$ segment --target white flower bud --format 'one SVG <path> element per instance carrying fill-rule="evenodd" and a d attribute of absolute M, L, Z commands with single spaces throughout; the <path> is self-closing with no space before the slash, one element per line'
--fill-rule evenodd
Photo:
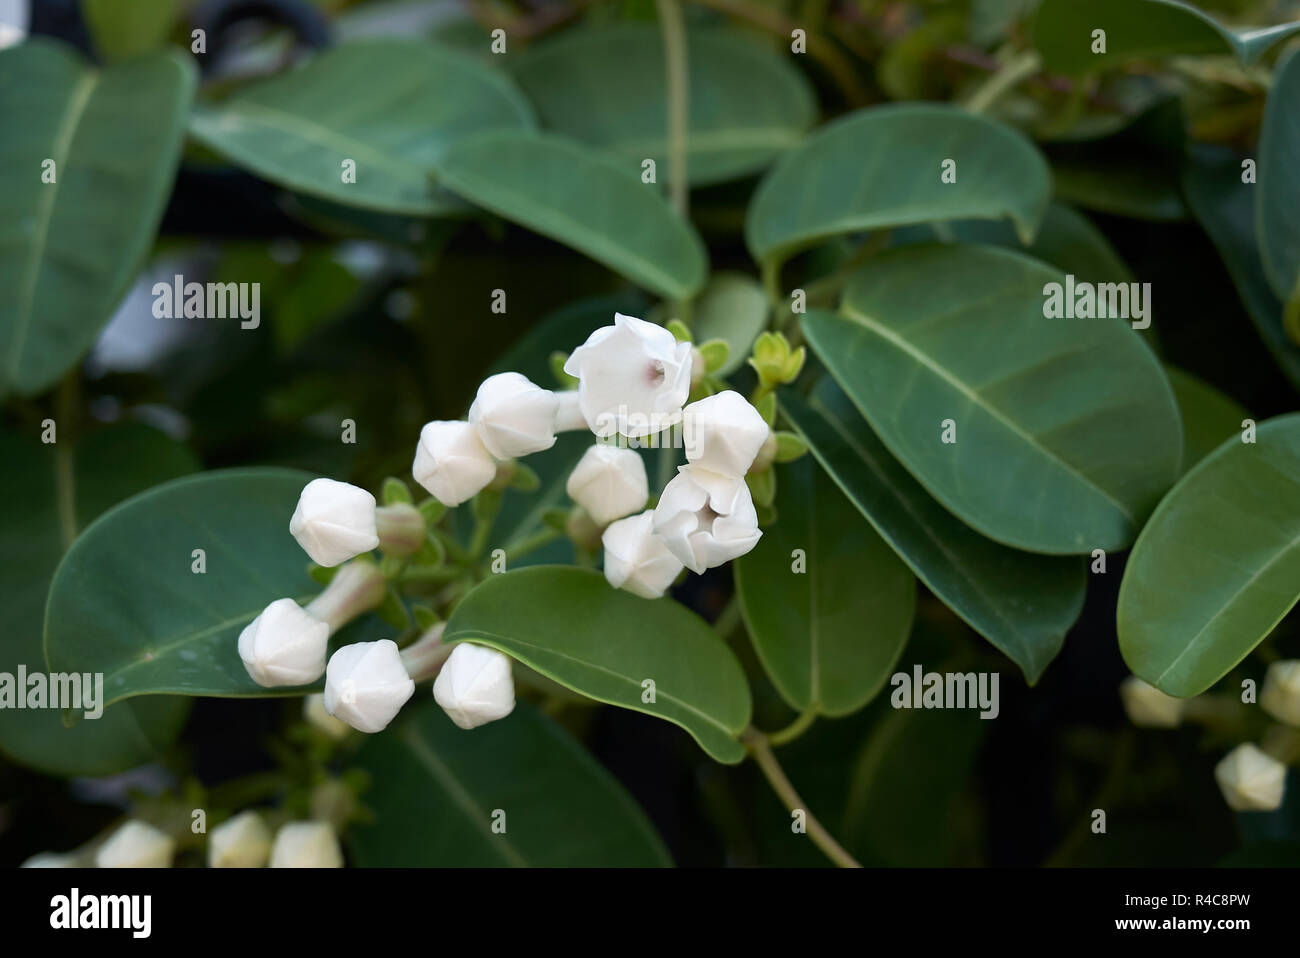
<path fill-rule="evenodd" d="M 468 643 L 462 643 L 455 646 L 439 673 L 433 689 L 435 699 L 456 725 L 464 729 L 470 729 L 505 717 L 514 710 L 515 700 L 510 658 L 494 649 Z"/>
<path fill-rule="evenodd" d="M 1245 743 L 1236 748 L 1217 764 L 1214 774 L 1229 808 L 1239 811 L 1270 811 L 1279 808 L 1283 799 L 1286 769 L 1284 764 L 1250 743 Z"/>
<path fill-rule="evenodd" d="M 507 372 L 491 376 L 480 385 L 468 416 L 469 422 L 475 426 L 484 445 L 493 456 L 502 460 L 520 457 L 551 448 L 555 442 L 555 424 L 558 402 L 555 394 L 536 385 L 519 373 Z"/>
<path fill-rule="evenodd" d="M 1173 728 L 1181 724 L 1186 700 L 1171 696 L 1135 676 L 1130 676 L 1121 683 L 1120 693 L 1123 706 L 1128 717 L 1133 724 L 1140 727 Z"/>
<path fill-rule="evenodd" d="M 589 428 L 599 436 L 608 437 L 617 433 L 632 438 L 645 437 L 677 424 L 690 389 L 691 367 L 691 343 L 677 341 L 667 329 L 639 319 L 615 313 L 615 324 L 598 329 L 570 355 L 564 366 L 564 372 L 579 379 L 579 404 Z"/>
<path fill-rule="evenodd" d="M 1300 660 L 1286 660 L 1272 663 L 1268 668 L 1259 701 L 1260 705 L 1266 712 L 1279 721 L 1292 726 L 1300 727 Z"/>
<path fill-rule="evenodd" d="M 308 483 L 303 489 L 289 525 L 290 532 L 315 563 L 324 567 L 333 567 L 362 553 L 375 549 L 380 544 L 376 526 L 376 500 L 372 494 L 356 486 L 326 478 L 318 478 Z"/>
<path fill-rule="evenodd" d="M 303 718 L 311 725 L 335 740 L 339 740 L 345 737 L 350 730 L 348 725 L 336 718 L 327 711 L 324 702 L 324 696 L 321 692 L 304 696 L 303 705 Z"/>
<path fill-rule="evenodd" d="M 665 488 L 654 513 L 654 531 L 664 539 L 667 547 L 685 566 L 698 574 L 709 568 L 719 566 L 752 550 L 762 535 L 758 528 L 756 511 L 749 491 L 743 480 L 729 479 L 691 465 L 679 467 L 679 473 Z"/>
<path fill-rule="evenodd" d="M 648 482 L 643 459 L 636 451 L 611 445 L 597 444 L 588 449 L 568 478 L 565 491 L 573 501 L 587 510 L 596 523 L 603 526 L 619 518 L 644 509 L 648 498 Z"/>
<path fill-rule="evenodd" d="M 136 820 L 130 820 L 123 824 L 100 846 L 95 855 L 95 865 L 99 868 L 128 868 L 143 867 L 162 868 L 171 867 L 175 843 L 169 835 L 146 823 Z"/>
<path fill-rule="evenodd" d="M 557 403 L 554 427 L 555 432 L 562 432 L 589 429 L 581 408 L 578 391 L 574 389 L 555 391 Z"/>
<path fill-rule="evenodd" d="M 686 458 L 692 464 L 722 475 L 743 477 L 750 468 L 770 433 L 768 425 L 756 408 L 735 391 L 727 390 L 692 403 L 683 409 L 683 432 Z"/>
<path fill-rule="evenodd" d="M 338 868 L 343 866 L 343 855 L 333 827 L 326 822 L 294 822 L 283 825 L 276 834 L 271 853 L 270 868 Z"/>
<path fill-rule="evenodd" d="M 330 630 L 329 625 L 301 608 L 292 598 L 282 598 L 271 603 L 243 629 L 238 640 L 239 654 L 250 676 L 262 687 L 296 686 L 315 682 L 323 674 Z"/>
<path fill-rule="evenodd" d="M 270 854 L 272 839 L 271 832 L 259 812 L 248 810 L 214 828 L 208 837 L 207 862 L 210 868 L 260 868 L 266 865 Z"/>
<path fill-rule="evenodd" d="M 683 564 L 653 530 L 653 511 L 647 510 L 639 514 L 616 521 L 605 530 L 602 539 L 604 550 L 604 573 L 610 584 L 616 588 L 622 588 L 644 598 L 653 599 L 662 596 L 682 570 Z"/>
<path fill-rule="evenodd" d="M 454 507 L 471 498 L 488 485 L 496 475 L 496 464 L 491 454 L 483 444 L 475 427 L 465 421 L 432 421 L 422 428 L 411 472 L 417 482 L 445 506 Z"/>
<path fill-rule="evenodd" d="M 26 859 L 19 867 L 24 868 L 70 868 L 81 867 L 82 863 L 76 853 L 41 852 Z"/>
<path fill-rule="evenodd" d="M 375 733 L 385 728 L 414 693 L 414 684 L 403 666 L 397 645 L 391 640 L 355 643 L 338 649 L 331 657 L 327 666 L 324 699 L 325 708 L 330 714 L 362 732 Z"/>

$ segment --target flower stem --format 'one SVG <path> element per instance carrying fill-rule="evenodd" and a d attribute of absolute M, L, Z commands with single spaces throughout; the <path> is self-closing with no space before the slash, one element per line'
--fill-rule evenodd
<path fill-rule="evenodd" d="M 966 103 L 966 108 L 970 113 L 981 114 L 987 113 L 996 102 L 1019 83 L 1040 71 L 1042 65 L 1041 58 L 1037 51 L 1031 49 L 1024 52 L 1004 64 L 979 87 Z"/>
<path fill-rule="evenodd" d="M 668 170 L 670 199 L 678 215 L 685 219 L 689 211 L 689 192 L 687 170 L 687 142 L 689 99 L 686 31 L 679 0 L 657 0 L 657 9 L 663 38 L 667 79 Z"/>
<path fill-rule="evenodd" d="M 778 747 L 794 740 L 814 724 L 817 714 L 815 710 L 809 709 L 801 714 L 786 727 L 775 732 L 767 733 L 767 738 L 770 745 Z"/>
<path fill-rule="evenodd" d="M 862 867 L 826 830 L 807 807 L 796 791 L 773 754 L 768 737 L 751 726 L 742 735 L 742 739 L 774 791 L 790 812 L 801 811 L 805 814 L 808 836 L 837 866 L 853 868 Z"/>
<path fill-rule="evenodd" d="M 345 625 L 362 614 L 379 606 L 387 594 L 387 586 L 383 575 L 373 562 L 362 560 L 354 560 L 342 566 L 326 588 L 304 610 L 328 624 L 331 636 Z"/>
<path fill-rule="evenodd" d="M 548 526 L 517 542 L 506 550 L 507 563 L 527 555 L 565 536 L 563 531 Z"/>

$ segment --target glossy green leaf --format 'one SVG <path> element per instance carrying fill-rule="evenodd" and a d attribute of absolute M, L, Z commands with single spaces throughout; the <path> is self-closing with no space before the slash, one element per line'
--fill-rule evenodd
<path fill-rule="evenodd" d="M 1295 173 L 1300 167 L 1300 56 L 1293 52 L 1287 56 L 1277 71 L 1269 95 L 1260 134 L 1256 209 L 1259 244 L 1266 273 L 1277 296 L 1285 302 L 1295 301 L 1295 308 L 1300 310 L 1300 180 Z M 1300 315 L 1291 332 L 1293 341 L 1300 342 Z"/>
<path fill-rule="evenodd" d="M 974 529 L 1006 545 L 1053 555 L 1124 548 L 1178 474 L 1182 454 L 1181 427 L 1173 394 L 1157 360 L 1141 339 L 1114 319 L 1045 318 L 1046 284 L 1065 284 L 1065 275 L 1021 254 L 990 247 L 951 245 L 906 248 L 884 255 L 856 273 L 845 292 L 840 315 L 810 311 L 801 321 L 810 345 L 872 425 L 882 441 L 936 499 Z M 943 442 L 944 422 L 954 423 L 955 442 Z"/>
<path fill-rule="evenodd" d="M 14 675 L 21 664 L 29 674 L 46 671 L 42 634 L 47 592 L 67 538 L 115 503 L 150 486 L 198 468 L 188 449 L 144 425 L 128 424 L 93 432 L 75 442 L 69 437 L 50 445 L 6 433 L 0 439 L 0 584 L 7 615 L 0 637 L 0 672 Z M 0 750 L 17 762 L 57 775 L 109 775 L 156 758 L 176 738 L 190 710 L 188 698 L 150 695 L 106 709 L 100 718 L 65 727 L 59 710 L 0 710 Z M 69 447 L 70 470 L 60 479 L 59 452 Z M 61 501 L 59 489 L 68 490 Z"/>
<path fill-rule="evenodd" d="M 845 394 L 827 377 L 822 380 L 807 403 L 789 390 L 781 394 L 781 410 L 808 443 L 814 455 L 857 508 L 912 569 L 919 579 L 945 604 L 1021 668 L 1030 683 L 1035 683 L 1061 648 L 1065 635 L 1082 610 L 1085 587 L 1085 566 L 1082 560 L 1041 556 L 1006 548 L 976 533 L 940 506 L 886 449 Z"/>
<path fill-rule="evenodd" d="M 1089 0 L 1085 4 L 1070 0 L 1043 0 L 1034 27 L 1034 44 L 1043 56 L 1044 66 L 1051 71 L 1077 75 L 1116 68 L 1130 60 L 1202 54 L 1235 56 L 1244 65 L 1253 64 L 1275 45 L 1300 31 L 1300 22 L 1254 30 L 1228 30 L 1201 10 L 1180 0 Z M 1105 52 L 1093 53 L 1094 30 L 1105 30 Z"/>
<path fill-rule="evenodd" d="M 1184 450 L 1183 473 L 1187 472 L 1229 437 L 1241 434 L 1243 420 L 1248 416 L 1247 411 L 1235 401 L 1201 380 L 1178 368 L 1166 365 L 1165 370 L 1179 406 L 1184 432 Z"/>
<path fill-rule="evenodd" d="M 1213 242 L 1230 274 L 1248 314 L 1273 357 L 1295 386 L 1300 390 L 1300 345 L 1288 338 L 1283 325 L 1283 305 L 1271 288 L 1265 274 L 1255 236 L 1256 193 L 1260 185 L 1242 183 L 1242 159 L 1230 151 L 1198 146 L 1192 150 L 1183 174 L 1183 186 L 1190 206 Z"/>
<path fill-rule="evenodd" d="M 777 522 L 768 528 L 755 549 L 734 563 L 733 570 L 747 628 L 763 666 L 785 700 L 795 709 L 838 717 L 859 709 L 880 691 L 901 654 L 911 629 L 916 599 L 915 577 L 811 456 L 778 470 Z"/>
<path fill-rule="evenodd" d="M 660 183 L 667 177 L 667 89 L 663 39 L 657 24 L 628 22 L 561 33 L 526 51 L 514 66 L 516 79 L 535 106 L 545 128 L 618 154 L 639 171 L 643 159 L 654 159 Z M 687 33 L 688 101 L 687 171 L 693 186 L 717 183 L 758 172 L 784 151 L 799 143 L 815 118 L 816 108 L 810 84 L 788 59 L 742 36 L 703 28 Z"/>
<path fill-rule="evenodd" d="M 424 692 L 419 702 L 410 704 L 390 729 L 369 738 L 356 756 L 356 766 L 370 773 L 371 785 L 361 799 L 374 817 L 348 833 L 357 864 L 390 867 L 472 866 L 612 867 L 672 865 L 671 859 L 645 815 L 616 779 L 564 730 L 524 702 L 508 718 L 468 732 L 456 727 Z M 505 830 L 493 831 L 494 816 L 504 812 Z"/>
<path fill-rule="evenodd" d="M 297 694 L 299 690 L 266 689 L 256 684 L 247 673 L 237 652 L 237 636 L 272 600 L 288 597 L 304 602 L 321 590 L 308 576 L 306 556 L 288 531 L 288 519 L 310 474 L 282 469 L 253 468 L 210 472 L 160 485 L 106 512 L 79 537 L 55 571 L 45 623 L 45 651 L 52 671 L 103 671 L 106 702 L 152 693 L 240 697 Z M 194 549 L 205 551 L 206 573 L 192 572 Z"/>
<path fill-rule="evenodd" d="M 1050 176 L 1046 163 L 1033 144 L 1009 127 L 947 105 L 911 103 L 876 107 L 852 113 L 822 128 L 799 148 L 787 154 L 763 179 L 750 206 L 746 222 L 746 242 L 753 257 L 771 268 L 794 253 L 837 235 L 934 221 L 1011 218 L 1019 235 L 1028 243 L 1036 231 L 1049 202 Z M 954 159 L 956 182 L 942 182 L 943 163 Z"/>
<path fill-rule="evenodd" d="M 436 162 L 440 181 L 465 199 L 577 250 L 659 295 L 681 300 L 694 294 L 704 283 L 708 255 L 693 228 L 676 214 L 656 189 L 641 182 L 633 164 L 611 158 L 565 137 L 499 130 L 469 138 L 452 145 Z"/>
<path fill-rule="evenodd" d="M 441 215 L 462 210 L 464 205 L 436 188 L 429 176 L 437 158 L 451 145 L 472 134 L 495 129 L 533 129 L 532 109 L 506 76 L 474 57 L 432 44 L 389 39 L 358 40 L 320 53 L 301 67 L 243 89 L 225 101 L 197 108 L 190 122 L 190 133 L 227 159 L 280 186 L 345 205 L 404 215 Z M 343 182 L 345 160 L 355 162 L 355 182 Z"/>
<path fill-rule="evenodd" d="M 0 53 L 0 180 L 0 283 L 7 292 L 0 304 L 0 393 L 37 394 L 52 385 L 91 345 L 121 299 L 154 238 L 179 157 L 196 74 L 191 60 L 175 53 L 157 54 L 103 70 L 93 69 L 71 49 L 39 37 Z"/>
<path fill-rule="evenodd" d="M 1164 500 L 1143 530 L 1129 558 L 1119 596 L 1117 623 L 1121 651 L 1132 672 L 1171 695 L 1186 696 L 1202 693 L 1240 662 L 1300 599 L 1300 414 L 1289 414 L 1260 423 L 1254 444 L 1231 437 L 1185 476 Z"/>
<path fill-rule="evenodd" d="M 746 753 L 737 738 L 750 721 L 750 692 L 741 667 L 730 650 L 705 622 L 670 599 L 646 600 L 609 586 L 600 574 L 570 567 L 540 566 L 491 576 L 458 604 L 447 625 L 444 641 L 451 643 L 467 640 L 496 648 L 555 681 L 593 699 L 653 715 L 683 727 L 717 761 L 738 763 Z M 645 682 L 653 682 L 654 701 L 647 702 L 651 688 Z"/>

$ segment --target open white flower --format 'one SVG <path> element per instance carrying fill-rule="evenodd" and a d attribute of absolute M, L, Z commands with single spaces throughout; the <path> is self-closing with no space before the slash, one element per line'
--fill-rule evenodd
<path fill-rule="evenodd" d="M 445 506 L 454 507 L 471 498 L 488 485 L 496 475 L 496 463 L 474 426 L 465 421 L 431 421 L 422 428 L 411 472 L 417 482 Z"/>
<path fill-rule="evenodd" d="M 1135 676 L 1130 676 L 1121 683 L 1120 694 L 1124 709 L 1131 722 L 1138 727 L 1171 728 L 1177 727 L 1182 721 L 1186 700 L 1171 696 Z"/>
<path fill-rule="evenodd" d="M 271 853 L 270 868 L 338 868 L 343 866 L 343 855 L 333 827 L 326 822 L 294 822 L 283 825 L 276 834 Z"/>
<path fill-rule="evenodd" d="M 653 532 L 653 510 L 647 510 L 639 514 L 621 519 L 611 524 L 602 535 L 604 550 L 604 573 L 610 584 L 616 588 L 622 588 L 644 598 L 653 599 L 662 596 L 682 570 L 683 564 L 668 548 L 664 540 Z"/>
<path fill-rule="evenodd" d="M 273 835 L 261 815 L 255 811 L 250 810 L 239 814 L 214 828 L 208 837 L 207 862 L 209 867 L 220 868 L 259 868 L 265 866 L 269 858 Z"/>
<path fill-rule="evenodd" d="M 152 825 L 136 820 L 130 820 L 118 828 L 98 849 L 95 856 L 95 865 L 99 868 L 132 868 L 139 867 L 162 868 L 171 867 L 175 844 L 173 838 Z"/>
<path fill-rule="evenodd" d="M 324 567 L 332 567 L 378 547 L 379 539 L 376 528 L 376 500 L 371 493 L 354 485 L 325 478 L 318 478 L 308 483 L 303 489 L 289 525 L 290 532 L 315 563 Z"/>
<path fill-rule="evenodd" d="M 685 566 L 698 574 L 709 568 L 719 566 L 752 550 L 761 537 L 752 496 L 743 481 L 688 465 L 679 467 L 679 474 L 667 484 L 654 512 L 654 531 L 663 538 L 667 547 Z"/>
<path fill-rule="evenodd" d="M 667 329 L 646 321 L 616 313 L 614 325 L 595 330 L 583 345 L 574 350 L 564 365 L 564 372 L 579 379 L 579 405 L 590 429 L 602 438 L 618 434 L 633 438 L 645 437 L 677 424 L 690 389 L 692 344 L 677 341 Z"/>
<path fill-rule="evenodd" d="M 464 729 L 471 729 L 509 715 L 516 705 L 510 659 L 494 649 L 468 643 L 462 643 L 455 646 L 436 679 L 433 690 L 435 699 L 457 726 Z"/>
<path fill-rule="evenodd" d="M 648 482 L 643 459 L 637 451 L 612 445 L 596 444 L 588 449 L 570 475 L 566 484 L 566 492 L 573 501 L 587 510 L 598 525 L 606 525 L 614 520 L 644 509 L 648 498 Z"/>
<path fill-rule="evenodd" d="M 1286 771 L 1286 766 L 1254 745 L 1246 743 L 1237 747 L 1216 765 L 1214 774 L 1229 807 L 1238 811 L 1270 811 L 1279 808 L 1283 799 Z"/>
<path fill-rule="evenodd" d="M 325 661 L 330 629 L 328 624 L 302 609 L 292 598 L 282 598 L 271 603 L 243 629 L 238 640 L 238 652 L 249 674 L 260 686 L 269 687 L 302 685 L 316 681 L 325 670 Z"/>
<path fill-rule="evenodd" d="M 327 666 L 324 699 L 325 709 L 333 716 L 362 732 L 375 733 L 385 728 L 414 693 L 415 685 L 403 666 L 398 648 L 392 640 L 356 643 L 339 648 L 331 657 Z"/>
<path fill-rule="evenodd" d="M 756 408 L 735 391 L 727 390 L 692 403 L 683 409 L 683 432 L 686 458 L 692 464 L 722 475 L 743 476 L 749 469 L 770 433 L 768 425 Z"/>
<path fill-rule="evenodd" d="M 1300 660 L 1275 661 L 1268 668 L 1259 701 L 1262 708 L 1275 719 L 1288 725 L 1300 727 Z"/>
<path fill-rule="evenodd" d="M 493 456 L 502 460 L 520 457 L 551 448 L 556 441 L 555 430 L 558 401 L 554 393 L 537 386 L 520 373 L 507 372 L 489 376 L 480 386 L 468 416 L 469 422 L 475 426 L 484 445 Z"/>

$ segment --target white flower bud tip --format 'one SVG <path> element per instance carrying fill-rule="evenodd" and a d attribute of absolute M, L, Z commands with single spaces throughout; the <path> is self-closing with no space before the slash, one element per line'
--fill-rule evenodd
<path fill-rule="evenodd" d="M 323 704 L 329 714 L 362 732 L 375 733 L 385 728 L 414 693 L 415 685 L 403 666 L 398 648 L 393 641 L 385 639 L 348 645 L 337 650 L 330 659 L 327 668 Z"/>
<path fill-rule="evenodd" d="M 1133 724 L 1140 727 L 1173 728 L 1181 724 L 1186 700 L 1171 696 L 1135 676 L 1130 676 L 1121 683 L 1120 690 L 1121 699 L 1127 716 Z"/>
<path fill-rule="evenodd" d="M 422 428 L 411 472 L 417 482 L 445 506 L 454 507 L 471 498 L 488 485 L 496 475 L 496 463 L 472 424 L 462 421 L 432 421 Z"/>
<path fill-rule="evenodd" d="M 762 534 L 758 529 L 757 516 L 750 492 L 742 480 L 729 478 L 692 465 L 679 467 L 679 474 L 668 483 L 654 512 L 654 531 L 664 539 L 667 547 L 685 566 L 698 574 L 745 554 L 754 548 Z"/>
<path fill-rule="evenodd" d="M 769 427 L 757 409 L 735 391 L 727 390 L 690 404 L 683 410 L 683 432 L 686 458 L 692 464 L 722 475 L 743 477 L 750 468 L 770 433 Z"/>
<path fill-rule="evenodd" d="M 270 868 L 338 868 L 343 866 L 343 855 L 333 827 L 325 822 L 294 822 L 282 826 L 276 834 L 271 853 Z"/>
<path fill-rule="evenodd" d="M 1246 742 L 1236 748 L 1217 764 L 1214 774 L 1229 808 L 1239 811 L 1270 811 L 1279 808 L 1283 799 L 1286 771 L 1286 766 L 1254 745 Z"/>
<path fill-rule="evenodd" d="M 579 405 L 590 429 L 598 435 L 608 437 L 616 433 L 632 438 L 648 436 L 675 425 L 681 418 L 681 408 L 689 394 L 691 374 L 691 343 L 677 341 L 665 327 L 616 313 L 614 325 L 598 329 L 570 355 L 564 366 L 564 372 L 579 379 Z"/>
<path fill-rule="evenodd" d="M 325 660 L 330 630 L 328 624 L 305 611 L 293 599 L 283 598 L 270 603 L 241 633 L 238 640 L 239 654 L 250 676 L 262 687 L 298 686 L 316 681 L 325 670 Z"/>
<path fill-rule="evenodd" d="M 604 573 L 610 584 L 616 588 L 622 588 L 644 598 L 653 599 L 662 596 L 682 570 L 683 564 L 668 548 L 664 540 L 653 532 L 653 511 L 647 510 L 640 514 L 616 521 L 607 528 L 601 538 L 604 549 Z"/>
<path fill-rule="evenodd" d="M 566 492 L 573 501 L 587 510 L 596 523 L 602 526 L 620 518 L 644 509 L 648 498 L 648 482 L 643 459 L 636 451 L 611 445 L 597 444 L 588 449 L 567 480 Z"/>
<path fill-rule="evenodd" d="M 1281 722 L 1291 726 L 1300 727 L 1300 660 L 1286 660 L 1272 663 L 1268 668 L 1259 701 L 1262 708 L 1271 716 Z"/>
<path fill-rule="evenodd" d="M 458 727 L 469 729 L 506 717 L 514 710 L 515 700 L 510 658 L 494 649 L 468 643 L 461 643 L 455 647 L 439 673 L 433 688 L 435 700 Z"/>
<path fill-rule="evenodd" d="M 303 717 L 309 724 L 330 737 L 337 740 L 344 738 L 350 730 L 348 725 L 336 718 L 326 710 L 323 693 L 314 693 L 304 697 L 303 704 Z"/>
<path fill-rule="evenodd" d="M 70 868 L 79 867 L 80 863 L 76 854 L 68 853 L 42 852 L 32 856 L 21 863 L 20 868 Z"/>
<path fill-rule="evenodd" d="M 379 543 L 376 527 L 376 500 L 369 492 L 356 486 L 326 478 L 317 478 L 304 487 L 290 522 L 290 532 L 315 563 L 324 567 L 332 567 L 378 547 Z"/>
<path fill-rule="evenodd" d="M 272 839 L 271 831 L 259 813 L 251 810 L 239 814 L 213 829 L 208 837 L 207 862 L 209 867 L 220 868 L 260 868 L 266 865 L 270 854 Z"/>
<path fill-rule="evenodd" d="M 139 867 L 162 868 L 171 867 L 175 843 L 169 835 L 146 823 L 136 820 L 132 820 L 123 824 L 100 846 L 95 856 L 95 863 L 97 868 L 135 868 Z"/>
<path fill-rule="evenodd" d="M 558 402 L 554 393 L 536 385 L 520 373 L 508 372 L 491 376 L 480 385 L 468 416 L 469 422 L 475 426 L 484 445 L 493 456 L 502 460 L 520 457 L 552 448 L 556 440 L 555 427 Z"/>

